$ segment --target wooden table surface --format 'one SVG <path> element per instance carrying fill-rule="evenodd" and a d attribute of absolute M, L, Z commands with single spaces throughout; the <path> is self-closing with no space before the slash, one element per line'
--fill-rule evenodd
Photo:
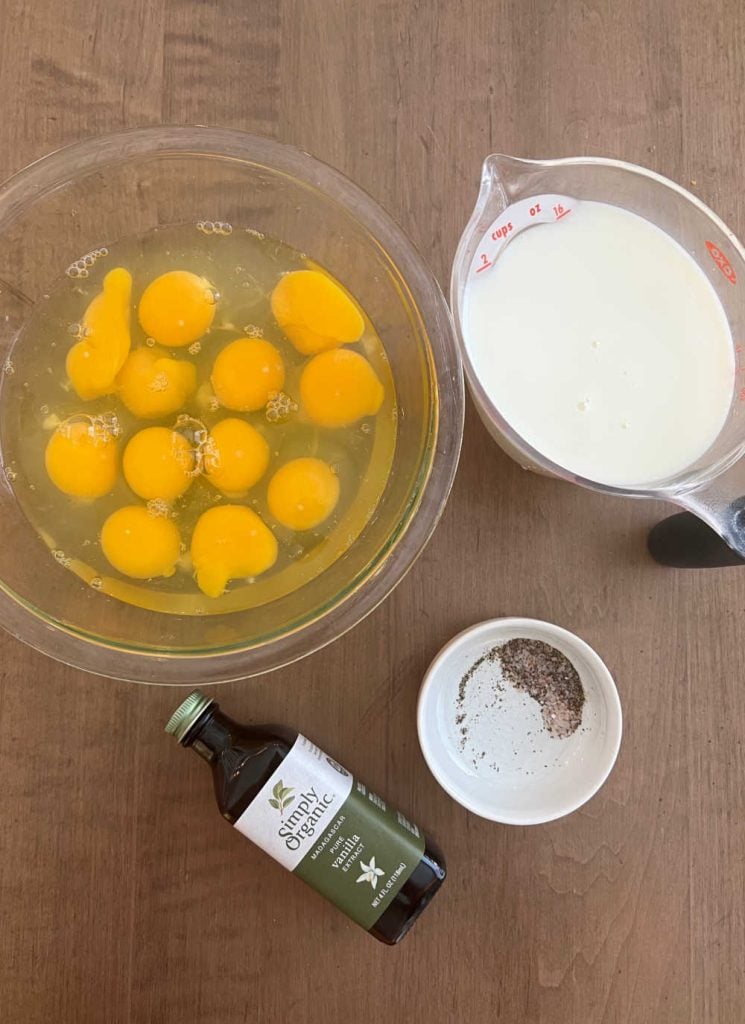
<path fill-rule="evenodd" d="M 449 863 L 449 881 L 412 933 L 397 949 L 383 948 L 219 820 L 206 767 L 163 735 L 163 722 L 182 692 L 103 680 L 57 665 L 4 635 L 0 640 L 0 1019 L 5 1024 L 120 1024 L 362 1021 L 690 1024 L 739 1022 L 745 1005 L 743 662 L 740 646 L 745 570 L 675 571 L 656 567 L 645 553 L 644 535 L 663 507 L 608 498 L 522 472 L 490 442 L 469 406 L 461 467 L 442 523 L 416 567 L 382 607 L 332 647 L 272 676 L 222 687 L 219 698 L 236 718 L 294 723 L 423 824 L 441 843 Z M 644 164 L 685 184 L 743 234 L 745 7 L 736 0 L 542 2 L 538 0 L 435 2 L 300 0 L 66 0 L 5 0 L 0 63 L 0 174 L 2 178 L 55 147 L 107 130 L 162 121 L 236 126 L 294 143 L 341 169 L 373 194 L 403 224 L 445 285 L 456 242 L 475 200 L 481 159 L 492 150 L 527 156 L 602 154 Z M 507 613 L 547 618 L 578 632 L 600 652 L 616 675 L 625 712 L 625 736 L 616 769 L 599 795 L 572 817 L 540 828 L 501 827 L 469 815 L 440 791 L 421 759 L 415 732 L 415 704 L 422 673 L 441 644 L 471 622 Z"/>

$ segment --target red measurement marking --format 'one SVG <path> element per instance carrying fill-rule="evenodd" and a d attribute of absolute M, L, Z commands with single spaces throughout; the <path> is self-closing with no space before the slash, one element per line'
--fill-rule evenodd
<path fill-rule="evenodd" d="M 558 204 L 553 207 L 553 211 L 555 215 L 555 219 L 557 220 L 571 213 L 571 209 L 564 208 L 562 204 Z"/>
<path fill-rule="evenodd" d="M 742 388 L 739 393 L 739 401 L 741 402 L 745 402 L 745 388 Z"/>
<path fill-rule="evenodd" d="M 730 283 L 735 284 L 737 280 L 736 273 L 734 269 L 727 258 L 715 243 L 710 241 L 705 241 L 706 247 L 717 266 Z"/>
<path fill-rule="evenodd" d="M 536 203 L 534 206 L 530 207 L 529 211 L 529 215 L 532 217 L 536 216 L 537 214 L 541 212 L 541 207 L 540 203 Z"/>
<path fill-rule="evenodd" d="M 481 261 L 481 265 L 476 268 L 476 274 L 492 266 L 492 264 L 488 257 L 484 252 L 480 256 Z"/>
<path fill-rule="evenodd" d="M 497 241 L 501 238 L 507 237 L 505 236 L 513 230 L 513 223 L 510 221 L 494 230 L 491 234 L 492 241 Z"/>

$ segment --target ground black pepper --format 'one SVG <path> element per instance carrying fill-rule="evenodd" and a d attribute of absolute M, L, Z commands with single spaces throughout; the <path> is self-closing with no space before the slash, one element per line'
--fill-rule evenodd
<path fill-rule="evenodd" d="M 455 720 L 459 727 L 460 737 L 459 745 L 462 752 L 465 748 L 469 734 L 469 727 L 464 723 L 468 715 L 464 709 L 468 685 L 481 666 L 485 664 L 495 664 L 499 658 L 499 648 L 495 647 L 487 652 L 474 662 L 464 675 L 459 683 L 458 696 L 456 702 L 459 712 Z M 495 680 L 495 688 L 500 691 L 503 687 Z M 471 762 L 475 768 L 478 764 L 478 760 L 474 757 Z M 477 711 L 474 717 L 478 719 L 481 715 Z M 494 707 L 496 700 L 489 706 Z M 481 758 L 486 755 L 482 753 Z"/>
<path fill-rule="evenodd" d="M 459 714 L 456 718 L 464 747 L 469 728 L 463 724 L 466 718 L 465 703 L 468 684 L 482 664 L 499 664 L 503 680 L 517 690 L 525 693 L 537 702 L 540 708 L 544 726 L 551 737 L 561 739 L 572 735 L 581 724 L 585 695 L 578 673 L 568 658 L 555 648 L 545 642 L 518 636 L 491 649 L 474 662 L 461 679 L 456 702 Z M 502 683 L 495 680 L 495 690 L 503 690 Z"/>
<path fill-rule="evenodd" d="M 460 682 L 459 686 L 457 704 L 462 707 L 465 700 L 467 686 L 470 681 L 483 663 L 493 663 L 499 659 L 500 647 L 495 647 L 488 651 L 473 663 L 469 670 L 465 673 Z"/>
<path fill-rule="evenodd" d="M 559 651 L 543 641 L 524 638 L 514 638 L 499 647 L 499 656 L 504 678 L 518 690 L 526 693 L 540 705 L 544 725 L 552 737 L 564 738 L 574 733 L 581 723 L 585 696 L 581 681 L 575 668 L 566 656 Z"/>

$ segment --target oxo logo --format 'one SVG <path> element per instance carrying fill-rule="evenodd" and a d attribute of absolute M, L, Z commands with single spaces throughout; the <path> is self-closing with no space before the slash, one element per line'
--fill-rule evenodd
<path fill-rule="evenodd" d="M 710 241 L 706 241 L 706 247 L 717 266 L 730 283 L 735 284 L 737 280 L 736 273 L 729 261 L 716 244 Z"/>

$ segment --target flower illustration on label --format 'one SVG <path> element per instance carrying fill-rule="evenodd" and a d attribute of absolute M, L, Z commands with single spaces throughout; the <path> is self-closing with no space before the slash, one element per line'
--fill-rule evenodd
<path fill-rule="evenodd" d="M 289 787 L 284 787 L 280 779 L 272 789 L 273 797 L 268 799 L 269 804 L 276 809 L 282 814 L 285 808 L 295 799 L 293 789 Z"/>
<path fill-rule="evenodd" d="M 356 883 L 369 882 L 372 888 L 376 889 L 377 878 L 383 876 L 384 871 L 376 866 L 375 856 L 371 856 L 368 866 L 362 861 L 360 862 L 362 873 L 356 880 Z"/>

